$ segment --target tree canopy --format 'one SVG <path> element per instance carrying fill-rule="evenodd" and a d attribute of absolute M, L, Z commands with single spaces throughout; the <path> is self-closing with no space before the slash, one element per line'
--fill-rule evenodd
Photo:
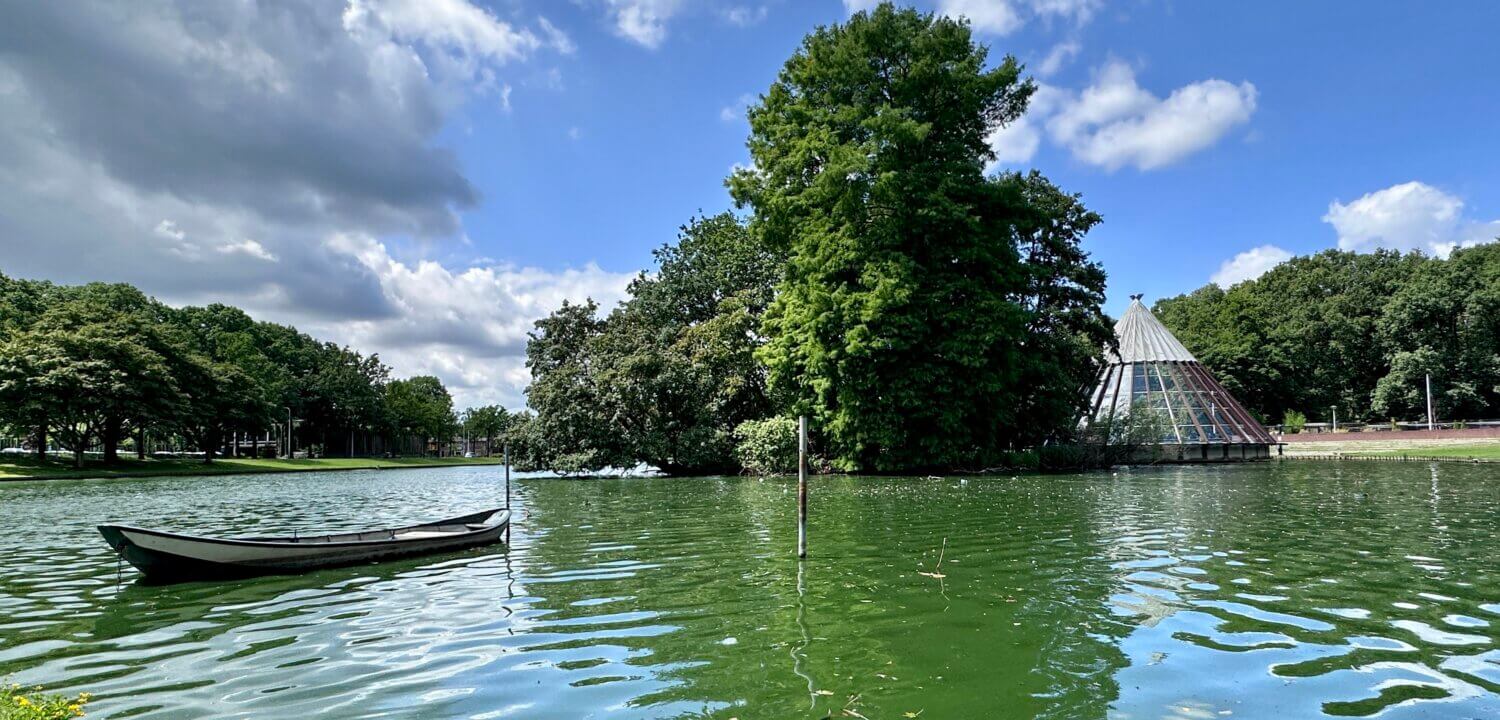
<path fill-rule="evenodd" d="M 1425 415 L 1425 380 L 1431 374 L 1436 412 L 1447 418 L 1470 418 L 1500 414 L 1500 244 L 1455 250 L 1448 260 L 1382 250 L 1367 255 L 1333 250 L 1291 260 L 1256 278 L 1225 290 L 1213 285 L 1156 303 L 1155 313 L 1238 399 L 1270 423 L 1293 411 L 1326 422 L 1336 405 L 1341 418 L 1370 420 L 1417 419 Z"/>
<path fill-rule="evenodd" d="M 676 241 L 657 250 L 658 271 L 653 275 L 641 274 L 629 287 L 630 298 L 603 318 L 596 303 L 567 304 L 537 324 L 526 349 L 533 380 L 526 396 L 537 417 L 528 429 L 545 453 L 544 464 L 560 471 L 581 472 L 646 463 L 675 474 L 737 471 L 733 432 L 738 423 L 770 414 L 764 371 L 754 357 L 760 318 L 769 303 L 780 266 L 776 255 L 752 241 L 743 224 L 729 213 L 691 220 Z"/>
<path fill-rule="evenodd" d="M 789 411 L 812 415 L 838 468 L 865 470 L 981 467 L 998 452 L 1067 432 L 1109 331 L 1098 308 L 1105 274 L 1077 246 L 1099 218 L 1038 174 L 985 177 L 988 132 L 1021 116 L 1035 87 L 1010 56 L 993 65 L 964 22 L 885 4 L 810 34 L 749 114 L 752 165 L 729 180 L 734 199 L 753 210 L 752 237 L 788 258 L 762 326 L 767 339 L 757 356 L 767 365 L 771 395 L 786 399 Z"/>
<path fill-rule="evenodd" d="M 0 277 L 0 427 L 15 435 L 25 435 L 40 454 L 54 440 L 81 461 L 83 453 L 99 446 L 106 460 L 114 460 L 121 441 L 135 435 L 139 452 L 144 434 L 202 451 L 207 462 L 224 449 L 234 434 L 257 435 L 281 429 L 288 412 L 299 420 L 297 445 L 335 453 L 401 448 L 406 437 L 450 439 L 454 424 L 451 398 L 436 377 L 393 380 L 378 357 L 316 340 L 290 327 L 257 321 L 239 309 L 224 305 L 174 308 L 154 300 L 130 285 L 97 283 L 74 287 Z M 368 441 L 353 448 L 356 434 Z"/>

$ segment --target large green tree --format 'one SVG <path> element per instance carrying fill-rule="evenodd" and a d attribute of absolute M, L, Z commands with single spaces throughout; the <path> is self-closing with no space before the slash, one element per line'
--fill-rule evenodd
<path fill-rule="evenodd" d="M 67 305 L 46 314 L 36 326 L 15 336 L 0 347 L 0 405 L 15 418 L 46 425 L 61 445 L 74 453 L 75 466 L 82 466 L 83 453 L 99 441 L 112 419 L 140 411 L 157 417 L 167 414 L 177 397 L 177 382 L 166 359 L 139 339 L 144 329 L 126 315 L 97 315 L 82 321 L 76 307 Z"/>
<path fill-rule="evenodd" d="M 533 379 L 527 398 L 538 414 L 535 434 L 550 449 L 556 469 L 583 471 L 645 463 L 673 474 L 703 474 L 735 471 L 733 428 L 745 420 L 762 418 L 771 412 L 764 370 L 753 354 L 762 341 L 758 330 L 782 267 L 779 255 L 751 238 L 742 222 L 729 213 L 691 220 L 676 241 L 656 250 L 657 272 L 640 275 L 629 287 L 630 298 L 602 319 L 593 305 L 567 305 L 539 324 L 527 348 Z"/>
<path fill-rule="evenodd" d="M 985 177 L 984 168 L 993 157 L 985 138 L 997 126 L 1018 119 L 1034 89 L 1012 57 L 992 64 L 964 22 L 885 5 L 809 35 L 749 115 L 752 165 L 729 180 L 734 198 L 755 211 L 751 229 L 769 247 L 787 255 L 787 268 L 763 325 L 769 339 L 760 356 L 768 366 L 772 392 L 790 399 L 790 410 L 811 415 L 836 465 L 844 469 L 900 470 L 981 466 L 1001 450 L 1061 431 L 1070 423 L 1098 347 L 1097 299 L 1103 276 L 1077 252 L 1076 239 L 1098 220 L 1038 176 Z M 1028 397 L 1038 381 L 1048 387 L 1044 398 Z M 1031 335 L 1055 333 L 1057 342 L 1039 342 Z"/>
<path fill-rule="evenodd" d="M 484 438 L 486 451 L 490 455 L 498 454 L 499 448 L 496 447 L 495 440 L 503 436 L 511 421 L 511 414 L 501 405 L 489 405 L 470 408 L 463 416 L 463 430 L 472 438 Z"/>
<path fill-rule="evenodd" d="M 385 405 L 391 424 L 398 434 L 414 436 L 421 440 L 424 448 L 427 441 L 433 440 L 441 444 L 450 440 L 457 423 L 450 394 L 439 379 L 434 376 L 416 376 L 411 378 L 390 381 L 385 386 Z"/>

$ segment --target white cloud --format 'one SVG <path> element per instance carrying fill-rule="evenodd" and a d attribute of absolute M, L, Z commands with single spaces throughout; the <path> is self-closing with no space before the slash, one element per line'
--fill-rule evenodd
<path fill-rule="evenodd" d="M 1257 278 L 1274 267 L 1292 258 L 1292 253 L 1275 245 L 1262 245 L 1238 254 L 1233 258 L 1225 261 L 1211 277 L 1212 282 L 1226 289 L 1238 283 Z"/>
<path fill-rule="evenodd" d="M 727 9 L 724 14 L 725 19 L 732 24 L 741 27 L 748 27 L 764 21 L 768 15 L 769 9 L 765 4 L 752 7 L 740 5 Z"/>
<path fill-rule="evenodd" d="M 680 10 L 681 0 L 606 0 L 608 12 L 615 25 L 615 30 L 617 34 L 650 49 L 654 49 L 660 46 L 667 36 L 667 22 Z"/>
<path fill-rule="evenodd" d="M 538 17 L 538 23 L 546 39 L 546 43 L 562 54 L 571 54 L 576 50 L 576 46 L 568 36 L 544 17 Z"/>
<path fill-rule="evenodd" d="M 1081 46 L 1076 40 L 1069 40 L 1057 44 L 1049 52 L 1037 65 L 1036 72 L 1038 76 L 1046 77 L 1056 74 L 1081 51 Z"/>
<path fill-rule="evenodd" d="M 883 0 L 842 0 L 844 6 L 847 12 L 852 15 L 856 12 L 874 10 Z"/>
<path fill-rule="evenodd" d="M 1012 122 L 991 132 L 986 140 L 995 156 L 987 165 L 984 172 L 991 173 L 1008 166 L 1029 163 L 1039 148 L 1043 137 L 1043 122 L 1067 96 L 1064 92 L 1045 84 L 1039 84 L 1033 95 L 1026 114 Z"/>
<path fill-rule="evenodd" d="M 1102 5 L 1102 0 L 1030 0 L 1031 7 L 1038 15 L 1044 17 L 1071 20 L 1077 24 L 1082 25 L 1088 22 Z"/>
<path fill-rule="evenodd" d="M 736 121 L 744 117 L 746 109 L 757 100 L 753 94 L 746 93 L 741 95 L 732 103 L 721 108 L 719 114 L 720 120 L 727 123 Z"/>
<path fill-rule="evenodd" d="M 299 323 L 299 327 L 334 341 L 379 354 L 398 376 L 434 374 L 443 379 L 460 407 L 495 402 L 519 408 L 529 376 L 524 367 L 524 347 L 534 322 L 559 307 L 563 301 L 580 302 L 592 297 L 606 311 L 625 297 L 625 289 L 635 274 L 607 272 L 592 264 L 580 268 L 554 271 L 500 264 L 480 265 L 457 269 L 429 260 L 401 261 L 394 258 L 385 245 L 368 236 L 342 234 L 329 237 L 323 244 L 331 250 L 351 258 L 376 278 L 381 294 L 394 310 L 390 315 L 351 322 Z"/>
<path fill-rule="evenodd" d="M 277 262 L 276 256 L 264 248 L 259 242 L 249 239 L 243 239 L 237 242 L 229 242 L 218 247 L 218 252 L 226 254 L 241 254 L 269 262 Z"/>
<path fill-rule="evenodd" d="M 1009 0 L 939 0 L 938 6 L 939 12 L 950 17 L 968 19 L 975 31 L 999 35 L 1007 35 L 1021 27 L 1024 23 L 1019 11 Z"/>
<path fill-rule="evenodd" d="M 1430 185 L 1413 181 L 1368 193 L 1347 204 L 1334 200 L 1322 219 L 1337 230 L 1339 248 L 1352 251 L 1367 251 L 1384 248 L 1406 251 L 1417 250 L 1445 257 L 1454 249 L 1493 241 L 1500 233 L 1500 221 L 1479 221 L 1463 218 L 1463 200 Z"/>
<path fill-rule="evenodd" d="M 955 18 L 966 18 L 976 32 L 997 35 L 1008 35 L 1019 29 L 1032 17 L 1048 20 L 1070 20 L 1079 26 L 1086 24 L 1094 15 L 1101 4 L 1101 0 L 937 0 L 938 13 Z M 853 2 L 845 0 L 845 6 L 851 13 L 859 9 L 868 9 L 879 3 L 873 2 Z"/>
<path fill-rule="evenodd" d="M 1215 78 L 1183 86 L 1163 100 L 1137 85 L 1133 70 L 1123 62 L 1111 61 L 1098 71 L 1092 85 L 1060 104 L 1060 109 L 1047 124 L 1052 138 L 1070 149 L 1077 159 L 1112 170 L 1130 164 L 1144 171 L 1166 166 L 1214 144 L 1236 126 L 1246 123 L 1256 108 L 1257 90 L 1247 81 L 1236 85 Z"/>

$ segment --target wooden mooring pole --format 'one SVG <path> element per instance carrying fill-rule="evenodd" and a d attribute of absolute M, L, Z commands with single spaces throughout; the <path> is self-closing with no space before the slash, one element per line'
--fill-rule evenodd
<path fill-rule="evenodd" d="M 798 447 L 798 559 L 806 558 L 807 554 L 806 542 L 807 506 L 807 439 L 806 416 L 799 416 L 798 427 L 799 440 Z"/>
<path fill-rule="evenodd" d="M 503 445 L 503 457 L 505 481 L 505 508 L 507 511 L 511 509 L 511 491 L 510 468 L 508 453 L 508 443 Z"/>

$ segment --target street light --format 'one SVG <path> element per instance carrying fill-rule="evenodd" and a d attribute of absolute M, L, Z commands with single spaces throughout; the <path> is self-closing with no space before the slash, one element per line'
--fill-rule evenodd
<path fill-rule="evenodd" d="M 289 406 L 282 406 L 286 413 L 285 440 L 286 448 L 286 458 L 291 459 L 293 455 L 292 426 L 292 413 Z"/>

